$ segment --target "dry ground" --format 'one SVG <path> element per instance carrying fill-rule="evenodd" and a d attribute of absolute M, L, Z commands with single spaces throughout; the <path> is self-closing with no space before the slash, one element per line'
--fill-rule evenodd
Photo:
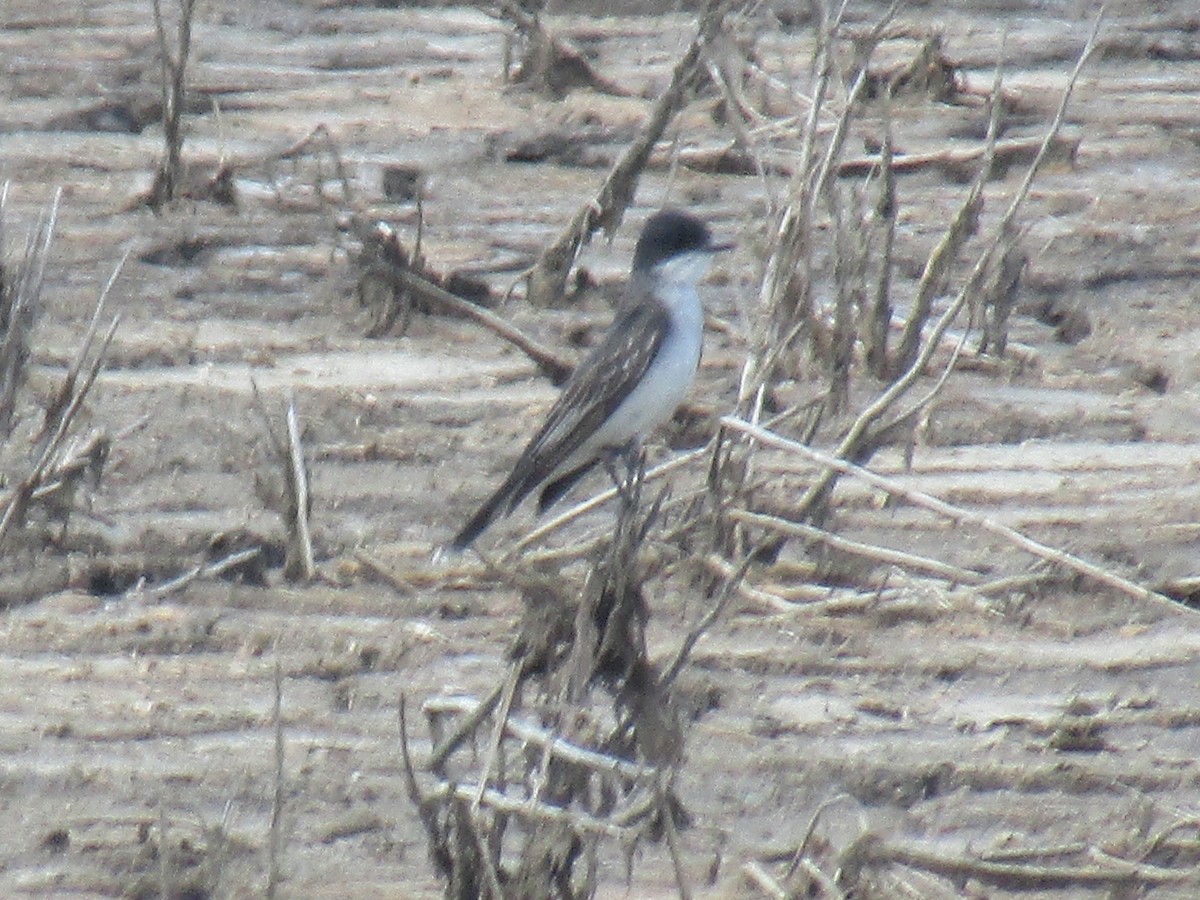
<path fill-rule="evenodd" d="M 34 358 L 33 390 L 45 392 L 78 345 L 98 290 L 125 249 L 133 252 L 111 298 L 123 321 L 88 410 L 90 424 L 128 433 L 117 441 L 88 515 L 76 515 L 62 543 L 6 559 L 0 653 L 0 895 L 158 896 L 163 877 L 185 896 L 255 896 L 264 890 L 274 765 L 274 667 L 282 672 L 284 896 L 438 896 L 440 889 L 399 773 L 397 698 L 484 692 L 500 675 L 519 602 L 511 590 L 432 579 L 404 592 L 373 579 L 355 552 L 415 573 L 509 464 L 551 391 L 522 356 L 465 321 L 417 315 L 407 336 L 365 340 L 334 215 L 311 192 L 319 152 L 285 164 L 274 156 L 321 124 L 330 129 L 360 200 L 412 236 L 415 207 L 381 197 L 383 166 L 406 163 L 425 172 L 425 250 L 439 267 L 471 269 L 502 289 L 596 187 L 604 168 L 504 162 L 509 148 L 548 129 L 608 131 L 594 152 L 610 160 L 632 134 L 693 31 L 689 16 L 556 19 L 632 97 L 577 92 L 556 103 L 502 85 L 503 24 L 469 8 L 387 10 L 319 2 L 201 3 L 192 73 L 199 100 L 184 152 L 195 164 L 238 163 L 237 211 L 200 201 L 155 215 L 133 202 L 150 185 L 161 133 L 97 130 L 100 106 L 154 101 L 157 72 L 148 1 L 6 0 L 0 7 L 0 174 L 10 182 L 6 238 L 10 252 L 60 185 L 64 191 Z M 740 865 L 799 842 L 821 803 L 815 856 L 827 860 L 867 830 L 951 858 L 1104 862 L 1104 854 L 1158 865 L 1195 866 L 1200 805 L 1200 632 L 1192 619 L 1064 576 L 989 597 L 893 573 L 889 602 L 779 611 L 747 602 L 699 645 L 693 678 L 715 704 L 692 728 L 679 792 L 696 821 L 684 838 L 690 875 L 704 896 L 753 896 Z M 1200 315 L 1192 288 L 1200 260 L 1200 20 L 1181 2 L 1110 4 L 1106 51 L 1084 73 L 1067 124 L 1079 154 L 1040 177 L 1023 219 L 1030 262 L 1012 331 L 1024 361 L 956 373 L 906 473 L 900 452 L 881 453 L 874 466 L 1152 587 L 1197 575 Z M 214 534 L 239 533 L 278 543 L 282 528 L 255 486 L 268 467 L 252 379 L 275 412 L 294 391 L 311 457 L 318 554 L 337 584 L 308 587 L 204 580 L 153 604 L 125 595 L 140 575 L 153 584 L 201 561 Z M 666 199 L 695 204 L 738 249 L 705 291 L 733 333 L 710 333 L 696 401 L 727 409 L 744 346 L 735 335 L 766 244 L 762 179 L 658 169 L 643 179 L 637 207 L 611 247 L 596 242 L 586 262 L 601 281 L 619 275 L 642 217 Z M 939 30 L 971 87 L 986 88 L 1002 37 L 1025 118 L 1010 134 L 1040 135 L 1091 24 L 1084 4 L 978 2 L 901 13 L 915 27 Z M 847 482 L 837 494 L 837 532 L 1005 576 L 1031 572 L 1033 561 L 999 539 L 913 511 Z M 900 179 L 902 296 L 964 189 L 932 169 Z M 978 146 L 982 113 L 916 99 L 898 115 L 897 144 L 907 153 Z M 618 851 L 607 861 L 602 896 L 670 896 L 673 879 L 660 847 L 644 847 L 628 886 Z M 880 876 L 880 896 L 1013 896 L 970 876 L 947 879 L 902 867 Z M 812 30 L 803 24 L 759 35 L 763 64 L 805 92 Z M 536 314 L 515 304 L 502 311 L 552 346 L 607 316 L 602 301 Z M 682 576 L 654 598 L 653 646 L 665 654 L 704 605 Z M 706 106 L 694 105 L 670 133 L 688 146 L 720 139 Z M 1072 344 L 1033 314 L 1049 306 L 1088 321 L 1091 333 Z M 1111 897 L 1108 887 L 1077 884 L 1038 889 L 1023 896 Z M 1016 168 L 987 190 L 991 220 L 1021 176 Z M 499 547 L 529 527 L 523 511 L 483 541 Z M 1200 888 L 1164 885 L 1143 895 L 1189 898 Z M 155 855 L 162 826 L 174 851 L 165 870 Z"/>

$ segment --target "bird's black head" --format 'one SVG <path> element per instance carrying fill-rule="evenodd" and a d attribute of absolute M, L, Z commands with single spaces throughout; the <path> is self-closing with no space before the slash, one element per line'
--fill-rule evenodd
<path fill-rule="evenodd" d="M 667 208 L 656 213 L 648 219 L 636 244 L 632 267 L 634 272 L 646 272 L 666 260 L 684 253 L 699 251 L 714 251 L 721 248 L 714 245 L 708 228 L 701 220 L 687 213 L 675 209 Z"/>

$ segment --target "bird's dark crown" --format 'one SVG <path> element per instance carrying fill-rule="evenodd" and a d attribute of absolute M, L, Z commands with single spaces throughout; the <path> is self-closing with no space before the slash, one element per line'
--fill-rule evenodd
<path fill-rule="evenodd" d="M 633 271 L 647 271 L 668 259 L 687 252 L 715 250 L 709 230 L 700 219 L 679 210 L 668 208 L 656 213 L 648 219 L 637 242 L 633 260 Z"/>

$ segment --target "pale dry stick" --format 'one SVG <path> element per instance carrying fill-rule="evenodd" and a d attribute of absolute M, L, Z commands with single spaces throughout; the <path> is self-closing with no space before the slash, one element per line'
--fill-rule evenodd
<path fill-rule="evenodd" d="M 550 547 L 534 551 L 529 551 L 522 553 L 521 560 L 534 568 L 550 562 L 563 563 L 578 559 L 589 558 L 600 550 L 610 538 L 605 534 L 597 534 L 578 542 L 560 547 Z"/>
<path fill-rule="evenodd" d="M 744 877 L 767 896 L 776 900 L 790 900 L 794 895 L 783 887 L 773 876 L 768 873 L 761 863 L 752 860 L 743 864 L 741 870 Z"/>
<path fill-rule="evenodd" d="M 195 581 L 218 577 L 227 571 L 253 559 L 261 553 L 261 548 L 255 547 L 234 552 L 211 563 L 201 564 L 174 578 L 159 585 L 149 588 L 140 585 L 123 594 L 122 600 L 134 600 L 145 602 L 160 600 L 185 588 Z"/>
<path fill-rule="evenodd" d="M 480 771 L 478 788 L 470 807 L 472 817 L 476 816 L 484 793 L 492 776 L 492 771 L 499 759 L 505 731 L 522 674 L 522 665 L 515 661 L 510 667 L 508 676 L 503 684 L 494 725 Z"/>
<path fill-rule="evenodd" d="M 729 514 L 731 519 L 745 524 L 754 525 L 784 534 L 800 537 L 820 542 L 839 551 L 907 570 L 916 570 L 937 576 L 952 583 L 973 585 L 982 583 L 983 575 L 978 572 L 926 557 L 876 545 L 871 545 L 849 539 L 814 526 L 771 515 L 741 510 L 732 510 Z"/>
<path fill-rule="evenodd" d="M 1167 826 L 1152 838 L 1148 842 L 1143 856 L 1149 856 L 1162 849 L 1171 836 L 1177 832 L 1187 829 L 1200 831 L 1200 818 L 1194 817 L 1186 817 L 1178 820 Z"/>
<path fill-rule="evenodd" d="M 308 474 L 304 458 L 295 400 L 294 396 L 290 398 L 286 417 L 289 457 L 292 477 L 291 484 L 296 512 L 296 527 L 302 555 L 301 560 L 305 579 L 310 581 L 314 578 L 316 570 L 309 519 L 310 499 Z"/>
<path fill-rule="evenodd" d="M 841 793 L 822 802 L 813 813 L 811 817 L 803 838 L 793 854 L 791 863 L 788 872 L 789 877 L 800 862 L 806 859 L 808 847 L 815 833 L 819 821 L 824 812 L 833 806 L 846 800 L 854 799 L 848 794 Z"/>
<path fill-rule="evenodd" d="M 160 57 L 160 73 L 166 155 L 157 174 L 151 197 L 160 202 L 174 200 L 182 179 L 183 170 L 181 153 L 183 140 L 181 125 L 185 102 L 186 72 L 191 50 L 191 37 L 195 0 L 179 0 L 179 20 L 177 29 L 175 54 L 169 48 L 160 0 L 151 0 Z"/>
<path fill-rule="evenodd" d="M 99 328 L 101 318 L 111 291 L 119 275 L 123 269 L 133 249 L 129 247 L 121 257 L 101 290 L 83 339 L 54 398 L 48 404 L 45 418 L 39 438 L 45 437 L 49 428 L 58 426 L 57 417 L 63 413 L 72 397 L 85 361 L 89 354 Z"/>
<path fill-rule="evenodd" d="M 448 758 L 479 726 L 482 721 L 495 709 L 501 698 L 504 688 L 502 683 L 494 689 L 478 706 L 475 710 L 458 723 L 454 730 L 432 749 L 428 766 L 431 771 L 438 772 Z"/>
<path fill-rule="evenodd" d="M 979 583 L 971 586 L 970 594 L 975 595 L 989 595 L 1029 591 L 1038 585 L 1053 577 L 1053 572 L 1048 569 L 1045 571 L 1009 576 Z"/>
<path fill-rule="evenodd" d="M 819 885 L 822 892 L 822 896 L 831 900 L 846 900 L 846 895 L 838 886 L 834 879 L 821 870 L 819 866 L 807 856 L 797 861 L 796 870 L 801 871 L 807 876 L 811 883 Z"/>
<path fill-rule="evenodd" d="M 567 510 L 540 526 L 520 540 L 503 556 L 501 561 L 507 561 L 531 544 L 536 542 L 617 496 L 620 490 L 614 486 L 603 491 Z M 681 454 L 645 472 L 642 478 L 643 484 L 659 478 L 697 458 L 703 457 L 709 452 L 709 448 L 705 446 Z"/>
<path fill-rule="evenodd" d="M 905 154 L 896 158 L 892 165 L 897 173 L 910 173 L 927 168 L 961 170 L 981 161 L 988 152 L 985 145 L 963 149 L 946 149 L 922 153 Z M 1030 137 L 996 140 L 994 154 L 996 161 L 1015 165 L 1036 152 L 1042 142 L 1041 138 Z M 837 164 L 838 175 L 864 175 L 873 171 L 881 165 L 881 156 L 869 155 L 845 160 Z M 1072 136 L 1055 136 L 1049 153 L 1056 157 L 1070 157 L 1079 146 L 1080 138 Z"/>
<path fill-rule="evenodd" d="M 740 564 L 726 575 L 718 598 L 695 626 L 686 635 L 671 663 L 659 680 L 659 685 L 663 687 L 670 685 L 679 675 L 699 640 L 712 626 L 724 611 L 730 600 L 739 590 L 751 565 L 762 547 L 756 547 L 746 553 Z"/>
<path fill-rule="evenodd" d="M 458 297 L 415 273 L 395 267 L 389 267 L 387 271 L 409 289 L 442 308 L 470 319 L 516 347 L 533 361 L 544 374 L 556 383 L 564 382 L 574 369 L 575 364 L 529 337 L 504 319 L 482 307 Z"/>
<path fill-rule="evenodd" d="M 660 812 L 660 817 L 669 853 L 671 858 L 680 900 L 691 900 L 693 893 L 684 867 L 678 833 L 670 805 L 668 792 L 670 785 L 662 783 L 662 779 L 657 779 L 655 794 Z"/>
<path fill-rule="evenodd" d="M 51 207 L 40 215 L 36 225 L 27 235 L 24 253 L 15 267 L 4 270 L 0 296 L 7 308 L 0 311 L 4 321 L 0 343 L 0 431 L 6 439 L 10 435 L 19 390 L 27 378 L 31 334 L 38 314 L 46 264 L 53 236 L 62 190 L 60 186 L 56 191 Z M 0 194 L 0 251 L 3 251 L 3 222 L 7 205 L 9 183 L 6 179 Z"/>
<path fill-rule="evenodd" d="M 416 586 L 410 581 L 378 560 L 372 557 L 363 551 L 355 551 L 354 558 L 374 576 L 387 584 L 399 593 L 409 597 L 414 596 L 417 592 Z"/>
<path fill-rule="evenodd" d="M 544 803 L 532 803 L 524 799 L 515 799 L 493 788 L 487 788 L 481 794 L 481 805 L 497 812 L 518 817 L 528 821 L 564 824 L 579 832 L 626 841 L 632 836 L 629 829 L 583 813 Z M 442 782 L 425 797 L 425 801 L 451 797 L 471 803 L 477 791 L 477 786 L 469 782 L 452 784 L 447 782 Z"/>
<path fill-rule="evenodd" d="M 274 752 L 273 785 L 268 846 L 268 880 L 266 894 L 268 900 L 272 900 L 276 895 L 280 880 L 280 857 L 282 853 L 282 812 L 284 792 L 284 773 L 285 751 L 281 711 L 282 699 L 282 675 L 280 661 L 276 655 L 273 671 L 273 687 L 272 720 L 274 736 Z"/>
<path fill-rule="evenodd" d="M 766 591 L 741 582 L 736 588 L 738 594 L 744 599 L 779 612 L 790 612 L 798 609 L 798 604 Z M 716 553 L 705 556 L 702 563 L 707 570 L 718 577 L 729 578 L 736 572 L 736 567 Z M 826 598 L 830 592 L 827 588 L 811 588 L 813 599 Z"/>
<path fill-rule="evenodd" d="M 1167 597 L 1075 556 L 1036 541 L 1007 526 L 978 513 L 955 506 L 929 494 L 902 486 L 896 481 L 844 460 L 819 451 L 733 416 L 725 416 L 720 420 L 723 425 L 770 446 L 805 457 L 839 473 L 850 475 L 905 501 L 943 516 L 959 524 L 969 524 L 996 535 L 1013 545 L 1038 558 L 1059 565 L 1135 599 L 1154 603 L 1176 612 L 1195 612 Z"/>
<path fill-rule="evenodd" d="M 980 859 L 989 862 L 1011 862 L 1034 859 L 1046 859 L 1054 857 L 1068 857 L 1077 856 L 1088 851 L 1089 845 L 1081 840 L 1073 843 L 1042 847 L 1034 846 L 1025 846 L 988 850 L 980 853 Z"/>
<path fill-rule="evenodd" d="M 1015 890 L 1096 887 L 1137 886 L 1200 883 L 1200 877 L 1195 870 L 1176 871 L 1146 864 L 1126 863 L 1119 868 L 1027 865 L 985 862 L 981 860 L 942 856 L 915 845 L 898 843 L 887 843 L 876 837 L 866 841 L 863 862 L 874 865 L 889 862 L 923 870 L 954 879 L 975 878 Z"/>
<path fill-rule="evenodd" d="M 727 120 L 735 132 L 736 139 L 754 166 L 764 194 L 768 201 L 769 207 L 774 208 L 777 204 L 767 171 L 756 148 L 757 144 L 752 132 L 745 127 L 745 121 L 756 124 L 761 122 L 761 118 L 748 104 L 740 90 L 732 84 L 726 74 L 725 68 L 712 59 L 710 52 L 707 62 L 707 70 L 711 79 L 720 89 L 730 110 L 736 111 L 737 115 L 730 114 Z"/>
<path fill-rule="evenodd" d="M 818 129 L 817 125 L 833 75 L 832 38 L 846 5 L 844 0 L 833 22 L 822 21 L 817 31 L 820 44 L 816 61 L 819 71 L 804 129 L 799 161 L 792 179 L 790 193 L 797 198 L 783 209 L 776 225 L 771 253 L 766 262 L 758 294 L 758 307 L 777 316 L 802 260 L 808 252 L 808 236 L 812 213 L 812 178 Z M 760 396 L 779 357 L 802 327 L 800 322 L 793 323 L 785 340 L 770 338 L 780 325 L 777 321 L 768 321 L 762 326 L 765 330 L 744 364 L 739 384 L 737 408 L 741 410 L 751 397 Z M 847 106 L 840 118 L 849 117 L 851 108 Z M 819 12 L 825 13 L 824 3 L 815 5 Z"/>
<path fill-rule="evenodd" d="M 440 827 L 435 810 L 422 794 L 417 781 L 408 739 L 408 732 L 406 715 L 407 703 L 406 695 L 402 692 L 399 697 L 398 710 L 398 719 L 401 757 L 404 773 L 406 791 L 412 804 L 416 809 L 432 846 L 440 834 Z"/>
<path fill-rule="evenodd" d="M 931 310 L 935 292 L 970 236 L 974 233 L 983 204 L 983 192 L 994 166 L 1000 124 L 1002 67 L 997 65 L 993 78 L 992 101 L 986 138 L 982 153 L 982 161 L 969 189 L 941 240 L 928 257 L 917 286 L 915 295 L 901 333 L 900 342 L 893 360 L 885 360 L 885 365 L 891 369 L 900 368 L 905 375 L 913 371 L 913 364 L 919 355 L 921 335 Z M 984 260 L 990 257 L 1004 232 L 998 232 L 979 259 Z M 972 278 L 966 282 L 960 296 L 966 294 L 974 282 Z M 1047 137 L 1057 134 L 1057 128 L 1052 125 Z M 978 265 L 975 271 L 982 272 L 984 266 Z M 1044 153 L 1045 139 L 1040 147 Z M 1034 165 L 1039 165 L 1036 155 Z"/>
<path fill-rule="evenodd" d="M 629 761 L 584 748 L 554 733 L 525 721 L 510 716 L 505 724 L 505 731 L 521 741 L 542 748 L 548 748 L 552 756 L 578 766 L 608 775 L 616 774 L 633 781 L 647 781 L 655 775 L 654 770 Z M 469 714 L 475 713 L 480 703 L 470 698 L 447 697 L 443 698 L 431 698 L 422 705 L 427 712 Z"/>
<path fill-rule="evenodd" d="M 824 193 L 848 133 L 855 105 L 867 83 L 869 56 L 862 61 L 862 66 L 850 90 L 842 111 L 834 121 L 833 130 L 820 160 L 816 158 L 818 122 L 833 75 L 834 62 L 832 48 L 834 35 L 840 27 L 848 2 L 843 0 L 832 21 L 821 25 L 819 32 L 821 46 L 817 62 L 821 70 L 806 124 L 799 163 L 793 176 L 792 192 L 797 199 L 785 208 L 776 229 L 776 237 L 760 287 L 759 300 L 764 309 L 777 310 L 798 266 L 810 255 L 811 245 L 807 240 L 817 199 Z M 899 7 L 895 1 L 883 14 L 872 29 L 870 40 L 872 49 Z M 757 367 L 760 373 L 769 370 L 782 347 L 776 347 L 763 364 Z M 739 403 L 750 393 L 744 384 L 739 391 Z"/>
<path fill-rule="evenodd" d="M 158 798 L 157 811 L 159 838 L 159 864 L 158 868 L 159 884 L 159 895 L 162 900 L 169 900 L 173 893 L 171 889 L 171 880 L 168 826 L 163 796 L 160 790 Z"/>

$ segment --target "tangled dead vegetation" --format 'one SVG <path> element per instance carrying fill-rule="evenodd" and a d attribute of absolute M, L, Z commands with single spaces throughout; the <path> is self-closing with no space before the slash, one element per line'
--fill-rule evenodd
<path fill-rule="evenodd" d="M 674 861 L 679 896 L 692 896 L 697 889 L 677 850 L 688 803 L 672 789 L 686 750 L 688 719 L 675 687 L 694 645 L 734 602 L 766 612 L 809 615 L 905 605 L 916 592 L 980 602 L 1015 585 L 948 561 L 848 540 L 824 528 L 834 488 L 842 476 L 861 478 L 891 497 L 998 536 L 1038 560 L 1029 584 L 1063 569 L 1104 587 L 1177 612 L 1171 599 L 1096 565 L 862 468 L 881 447 L 910 444 L 946 382 L 961 365 L 1010 355 L 1007 326 L 1027 255 L 1021 244 L 1020 211 L 1040 167 L 1078 144 L 1059 135 L 1073 87 L 1095 44 L 1099 23 L 1079 57 L 1054 117 L 1039 141 L 1000 142 L 1006 95 L 1000 70 L 987 99 L 988 125 L 983 147 L 968 156 L 898 159 L 887 105 L 915 91 L 949 103 L 962 89 L 938 39 L 922 41 L 909 63 L 876 69 L 872 54 L 895 35 L 886 16 L 867 32 L 849 34 L 834 14 L 823 20 L 815 91 L 798 129 L 800 154 L 783 166 L 772 160 L 762 137 L 766 115 L 748 105 L 744 83 L 729 74 L 754 70 L 753 55 L 715 65 L 712 46 L 736 27 L 710 9 L 635 147 L 651 145 L 680 106 L 671 89 L 705 71 L 737 137 L 720 154 L 739 153 L 747 170 L 788 176 L 787 190 L 779 197 L 759 297 L 748 313 L 750 332 L 735 414 L 719 418 L 710 444 L 621 484 L 546 523 L 472 576 L 514 587 L 524 599 L 524 616 L 505 683 L 485 698 L 441 698 L 423 705 L 434 747 L 428 762 L 414 759 L 403 714 L 403 760 L 435 861 L 452 897 L 584 897 L 593 894 L 606 840 L 631 859 L 640 842 L 664 840 Z M 743 876 L 768 896 L 887 896 L 915 870 L 933 879 L 967 877 L 1009 888 L 1058 884 L 1151 885 L 1189 881 L 1190 872 L 1125 863 L 1046 866 L 941 857 L 870 831 L 835 855 L 813 838 L 820 812 L 804 840 L 781 858 L 745 862 Z M 971 169 L 961 206 L 927 260 L 913 297 L 900 302 L 893 289 L 898 174 L 926 165 Z M 526 284 L 531 300 L 561 292 L 580 246 L 598 223 L 618 219 L 650 154 L 630 151 L 614 167 L 604 187 L 536 263 Z M 667 664 L 649 658 L 644 638 L 658 584 L 684 576 L 709 606 Z M 618 526 L 565 547 L 532 549 L 599 503 L 616 499 Z M 984 189 L 999 167 L 1026 164 L 1025 177 L 1000 216 L 984 217 Z M 885 128 L 875 157 L 845 160 L 846 136 L 868 109 Z M 704 467 L 703 483 L 670 496 L 660 491 L 642 512 L 641 497 L 667 472 Z M 803 542 L 813 563 L 784 552 L 789 542 Z M 848 558 L 859 561 L 851 569 L 828 561 Z M 780 471 L 795 491 L 777 489 Z M 852 44 L 849 69 L 839 53 Z"/>
<path fill-rule="evenodd" d="M 24 251 L 15 264 L 0 264 L 0 464 L 5 486 L 0 498 L 0 547 L 8 559 L 23 558 L 25 563 L 6 575 L 5 600 L 26 596 L 24 581 L 36 578 L 36 558 L 51 544 L 65 541 L 72 514 L 86 511 L 90 494 L 97 488 L 115 437 L 104 427 L 85 428 L 84 403 L 102 366 L 120 318 L 112 317 L 102 332 L 106 300 L 125 260 L 120 262 L 101 291 L 89 326 L 63 378 L 37 392 L 31 388 L 29 368 L 30 346 L 43 305 L 44 278 L 60 201 L 58 197 L 29 235 Z M 0 197 L 0 242 L 3 237 L 3 201 Z"/>

